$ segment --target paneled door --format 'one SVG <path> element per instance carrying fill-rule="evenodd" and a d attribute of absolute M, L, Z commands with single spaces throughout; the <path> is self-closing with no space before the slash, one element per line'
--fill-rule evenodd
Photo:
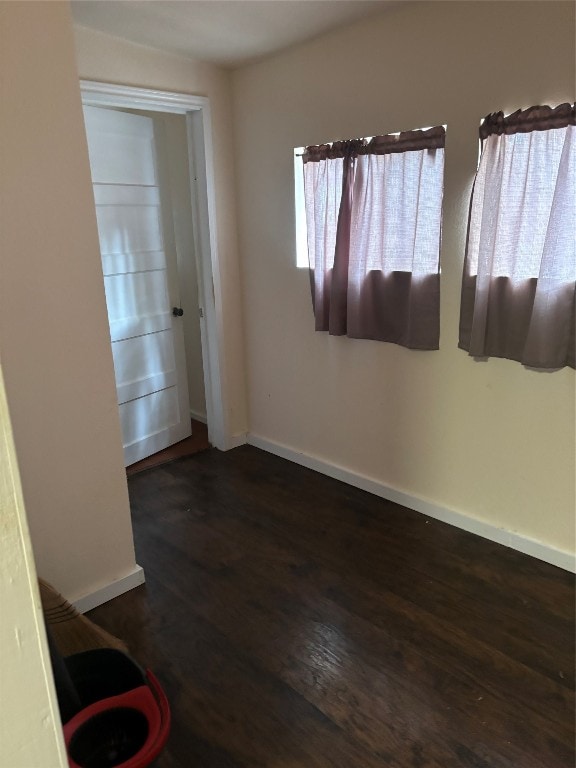
<path fill-rule="evenodd" d="M 160 190 L 155 144 L 153 120 L 148 117 L 86 105 L 84 110 L 115 372 L 126 466 L 191 435 L 191 429 L 181 309 L 179 305 L 176 254 L 166 231 L 172 221 Z"/>

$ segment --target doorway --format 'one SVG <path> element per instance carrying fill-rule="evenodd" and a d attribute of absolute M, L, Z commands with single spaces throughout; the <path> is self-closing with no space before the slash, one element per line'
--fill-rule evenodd
<path fill-rule="evenodd" d="M 208 438 L 215 447 L 225 450 L 232 445 L 226 421 L 221 381 L 222 353 L 220 298 L 217 291 L 219 284 L 219 268 L 215 234 L 215 208 L 213 178 L 209 102 L 205 98 L 85 81 L 81 81 L 83 105 L 109 107 L 123 110 L 164 115 L 164 132 L 171 116 L 180 115 L 185 121 L 185 137 L 188 153 L 188 178 L 192 194 L 187 213 L 180 207 L 180 217 L 188 218 L 194 242 L 193 264 L 198 280 L 197 299 L 191 306 L 191 312 L 198 312 L 203 385 L 205 397 L 205 417 L 208 424 Z M 184 272 L 192 265 L 184 259 L 181 268 Z M 184 276 L 183 285 L 190 288 L 190 283 Z M 204 417 L 201 409 L 192 415 Z M 169 126 L 169 133 L 175 126 Z"/>

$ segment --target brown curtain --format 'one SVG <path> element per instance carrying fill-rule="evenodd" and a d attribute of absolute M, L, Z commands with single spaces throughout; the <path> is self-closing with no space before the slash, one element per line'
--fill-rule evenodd
<path fill-rule="evenodd" d="M 338 335 L 391 342 L 415 349 L 437 349 L 439 342 L 439 257 L 443 182 L 445 130 L 441 126 L 425 130 L 307 147 L 303 155 L 305 195 L 312 293 L 316 330 Z"/>
<path fill-rule="evenodd" d="M 512 359 L 531 367 L 552 369 L 575 365 L 576 231 L 576 134 L 574 105 L 564 104 L 556 108 L 533 107 L 505 117 L 502 112 L 487 116 L 481 126 L 482 154 L 472 194 L 462 288 L 459 346 L 474 356 L 494 356 Z"/>

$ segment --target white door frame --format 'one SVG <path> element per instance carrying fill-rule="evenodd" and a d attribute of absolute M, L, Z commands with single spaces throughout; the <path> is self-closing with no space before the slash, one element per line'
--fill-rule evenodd
<path fill-rule="evenodd" d="M 210 105 L 207 97 L 152 90 L 93 81 L 80 80 L 83 105 L 128 108 L 186 115 L 190 181 L 192 193 L 192 214 L 194 224 L 195 256 L 198 275 L 200 321 L 208 431 L 209 440 L 217 449 L 227 450 L 235 445 L 227 422 L 222 381 L 223 357 L 223 326 L 220 269 L 216 237 L 216 214 Z"/>

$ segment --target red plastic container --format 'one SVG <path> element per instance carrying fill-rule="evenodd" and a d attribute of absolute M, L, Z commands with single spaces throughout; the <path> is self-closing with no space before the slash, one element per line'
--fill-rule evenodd
<path fill-rule="evenodd" d="M 167 740 L 170 728 L 170 708 L 166 697 L 157 679 L 149 669 L 145 672 L 127 655 L 113 649 L 99 649 L 68 657 L 65 661 L 73 683 L 78 691 L 83 707 L 64 726 L 64 735 L 70 768 L 146 768 L 159 755 Z"/>

